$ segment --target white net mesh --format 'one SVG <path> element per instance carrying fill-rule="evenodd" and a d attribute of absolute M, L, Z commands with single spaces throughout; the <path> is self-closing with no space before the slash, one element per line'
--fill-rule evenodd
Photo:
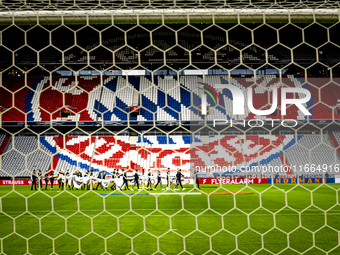
<path fill-rule="evenodd" d="M 108 254 L 240 254 L 316 254 L 320 253 L 335 254 L 339 253 L 338 192 L 337 180 L 339 169 L 339 116 L 338 102 L 340 94 L 339 50 L 337 2 L 273 1 L 246 2 L 222 1 L 92 1 L 84 1 L 5 1 L 0 1 L 1 20 L 0 43 L 0 85 L 1 131 L 0 138 L 1 182 L 0 191 L 1 253 L 6 254 Z M 86 186 L 84 191 L 69 190 L 67 183 L 60 185 L 55 177 L 54 190 L 29 191 L 28 184 L 33 171 L 42 170 L 42 176 L 51 170 L 81 171 L 85 178 L 92 169 L 95 175 L 104 170 L 111 174 L 113 169 L 137 170 L 144 180 L 150 167 L 154 177 L 161 168 L 163 178 L 168 167 L 173 180 L 177 168 L 183 169 L 185 191 L 146 191 L 146 182 L 141 183 L 141 191 L 131 194 L 108 190 L 102 195 L 94 190 L 98 184 Z M 311 99 L 303 104 L 313 115 L 305 117 L 295 105 L 289 105 L 286 116 L 282 115 L 281 104 L 272 115 L 256 116 L 245 105 L 245 115 L 232 115 L 232 95 L 226 89 L 215 89 L 222 101 L 207 97 L 207 116 L 201 114 L 202 94 L 206 93 L 199 88 L 203 84 L 232 84 L 245 93 L 248 88 L 253 89 L 254 108 L 265 110 L 272 105 L 272 88 L 304 88 L 311 92 Z M 199 173 L 203 195 L 193 188 L 191 180 L 193 167 L 227 167 L 222 172 L 209 169 Z M 214 11 L 199 10 L 197 16 L 181 10 L 195 5 L 202 8 L 238 8 L 234 14 L 228 15 Z M 227 125 L 211 126 L 213 119 L 241 121 L 233 127 Z M 150 8 L 174 8 L 179 15 L 159 11 L 149 17 Z M 114 14 L 109 8 L 121 10 L 149 9 L 136 15 L 130 12 Z M 297 120 L 297 127 L 288 128 L 280 123 L 286 119 Z M 271 11 L 239 13 L 241 8 L 253 10 L 253 6 Z M 263 120 L 265 125 L 242 124 L 252 119 Z M 109 10 L 108 14 L 90 13 L 89 9 Z M 68 15 L 59 12 L 75 10 L 86 12 Z M 290 98 L 303 98 L 297 92 Z M 56 11 L 47 16 L 45 10 Z M 251 185 L 260 181 L 268 184 Z M 310 12 L 301 8 L 317 9 Z M 248 172 L 249 167 L 260 167 Z M 281 9 L 282 15 L 273 14 Z M 235 182 L 242 185 L 226 185 Z M 45 188 L 45 179 L 40 185 Z"/>

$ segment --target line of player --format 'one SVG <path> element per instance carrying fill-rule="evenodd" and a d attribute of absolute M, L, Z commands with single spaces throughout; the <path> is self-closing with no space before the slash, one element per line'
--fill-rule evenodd
<path fill-rule="evenodd" d="M 138 190 L 140 190 L 139 182 L 140 180 L 146 184 L 146 190 L 153 190 L 151 180 L 156 179 L 157 182 L 154 187 L 155 190 L 159 184 L 162 190 L 164 190 L 162 183 L 162 179 L 166 179 L 166 189 L 170 189 L 171 182 L 173 178 L 170 175 L 170 168 L 168 168 L 164 178 L 159 168 L 155 176 L 151 173 L 151 169 L 149 169 L 146 176 L 141 174 L 141 177 L 136 169 L 132 176 L 128 176 L 126 168 L 122 170 L 114 169 L 111 175 L 106 171 L 103 170 L 99 172 L 90 171 L 88 170 L 83 174 L 79 169 L 72 172 L 61 170 L 57 171 L 53 170 L 46 171 L 44 175 L 40 169 L 37 174 L 35 169 L 31 176 L 31 190 L 37 190 L 37 184 L 42 190 L 44 189 L 42 180 L 45 180 L 45 190 L 47 190 L 48 184 L 48 180 L 50 180 L 51 190 L 53 190 L 54 180 L 58 180 L 59 190 L 63 190 L 68 188 L 68 190 L 80 189 L 85 190 L 93 189 L 97 191 L 99 186 L 102 190 L 106 189 L 117 190 L 133 190 L 136 185 Z M 182 183 L 182 177 L 185 176 L 181 173 L 181 169 L 177 169 L 176 176 L 175 174 L 176 184 L 173 190 L 178 190 L 179 185 L 184 190 Z M 194 172 L 195 182 L 198 189 L 200 189 L 196 171 Z M 133 183 L 131 189 L 129 189 L 129 183 Z"/>

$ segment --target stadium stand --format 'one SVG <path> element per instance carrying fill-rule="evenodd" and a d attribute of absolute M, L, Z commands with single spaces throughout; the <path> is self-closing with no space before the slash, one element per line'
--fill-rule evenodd
<path fill-rule="evenodd" d="M 22 0 L 0 1 L 0 178 L 1 186 L 0 203 L 0 254 L 80 254 L 132 254 L 237 254 L 293 254 L 339 253 L 338 195 L 340 178 L 340 78 L 339 1 L 276 0 L 210 1 L 160 0 L 125 1 L 69 0 L 60 1 Z M 252 89 L 254 108 L 265 110 L 272 107 L 272 88 L 278 88 L 278 107 L 271 115 L 257 116 L 245 105 L 245 115 L 233 115 L 233 106 L 236 100 L 230 90 L 220 88 L 210 89 L 217 84 L 230 84 L 239 87 L 248 103 L 247 89 Z M 95 178 L 72 177 L 68 182 L 74 184 L 75 191 L 68 191 L 65 176 L 50 175 L 59 188 L 34 191 L 32 182 L 36 182 L 32 170 L 59 170 L 71 172 L 93 170 Z M 307 116 L 294 105 L 290 105 L 286 116 L 282 115 L 281 91 L 283 87 L 303 88 L 311 92 L 311 99 L 304 105 L 312 115 Z M 214 119 L 243 121 L 250 120 L 276 120 L 276 125 L 244 124 L 211 126 Z M 122 178 L 131 187 L 133 170 L 140 176 L 141 185 L 137 192 L 120 190 Z M 184 185 L 180 191 L 173 184 L 177 168 L 182 169 Z M 172 191 L 160 189 L 146 190 L 162 177 Z M 127 176 L 115 178 L 111 189 L 113 169 L 128 170 Z M 207 96 L 207 115 L 202 114 L 202 95 Z M 296 127 L 282 125 L 287 118 L 296 121 Z M 287 98 L 304 98 L 304 93 L 290 93 Z M 149 187 L 144 183 L 149 168 L 152 173 Z M 103 170 L 109 173 L 104 177 L 95 175 Z M 168 167 L 171 172 L 170 176 L 164 175 Z M 200 180 L 195 179 L 198 167 Z M 339 171 L 328 170 L 337 166 Z M 162 170 L 156 179 L 157 169 Z M 107 222 L 113 223 L 106 229 Z"/>
<path fill-rule="evenodd" d="M 33 170 L 41 170 L 45 171 L 49 168 L 51 164 L 51 160 L 52 150 L 45 147 L 44 143 L 38 141 L 36 137 L 32 136 L 15 136 L 13 139 L 9 139 L 2 154 L 2 169 L 1 176 L 29 176 Z M 46 142 L 52 138 L 46 137 L 47 138 L 41 137 L 40 140 L 41 141 L 46 139 Z"/>
<path fill-rule="evenodd" d="M 339 155 L 335 152 L 340 149 L 330 141 L 332 136 L 340 143 L 340 132 L 333 132 L 332 134 L 284 135 L 231 135 L 209 136 L 207 142 L 188 135 L 143 135 L 143 143 L 140 135 L 135 142 L 130 135 L 118 136 L 66 136 L 65 138 L 56 136 L 47 136 L 38 138 L 33 136 L 16 136 L 13 141 L 10 138 L 2 154 L 2 176 L 6 176 L 10 173 L 19 176 L 29 176 L 30 172 L 35 169 L 45 171 L 51 168 L 68 170 L 73 171 L 77 169 L 99 171 L 104 170 L 123 169 L 127 168 L 144 170 L 171 167 L 171 169 L 182 168 L 185 175 L 190 176 L 189 167 L 203 167 L 207 165 L 213 165 L 223 167 L 235 166 L 235 171 L 230 170 L 224 171 L 223 175 L 245 176 L 242 166 L 254 167 L 259 166 L 274 167 L 287 166 L 287 171 L 277 171 L 281 177 L 287 177 L 293 174 L 301 174 L 306 177 L 313 176 L 323 177 L 321 173 L 314 173 L 303 171 L 298 173 L 299 166 L 304 166 L 308 159 L 317 166 L 319 161 L 329 165 L 340 164 Z M 259 176 L 265 176 L 266 172 L 262 167 L 259 171 L 255 169 L 251 174 Z M 204 176 L 212 176 L 218 174 L 211 169 L 205 169 Z M 1 135 L 0 140 L 2 150 L 4 142 L 8 137 Z M 25 155 L 27 155 L 27 172 L 21 166 L 25 166 Z"/>
<path fill-rule="evenodd" d="M 148 77 L 131 76 L 127 79 L 123 76 L 111 76 L 103 77 L 104 88 L 100 87 L 101 82 L 99 76 L 80 76 L 76 82 L 74 77 L 53 77 L 51 87 L 49 77 L 31 77 L 27 82 L 28 87 L 19 90 L 25 83 L 24 78 L 14 78 L 6 79 L 5 85 L 15 93 L 12 105 L 10 98 L 3 88 L 0 101 L 4 109 L 2 116 L 3 121 L 24 121 L 27 112 L 27 121 L 62 121 L 62 111 L 67 110 L 71 114 L 64 120 L 69 121 L 114 121 L 126 121 L 128 117 L 132 120 L 144 121 L 149 120 L 166 121 L 189 120 L 187 119 L 198 120 L 202 119 L 197 109 L 201 104 L 199 84 L 203 79 L 199 76 L 181 76 L 179 81 L 174 77 L 168 80 L 161 76 Z M 281 80 L 286 86 L 307 88 L 311 93 L 312 99 L 305 105 L 312 113 L 311 119 L 332 119 L 333 113 L 335 119 L 340 119 L 340 114 L 332 111 L 340 95 L 340 86 L 333 82 L 329 83 L 326 79 L 308 78 L 308 82 L 305 81 L 304 77 L 289 75 Z M 225 84 L 230 83 L 236 85 L 245 93 L 247 88 L 253 85 L 254 108 L 259 109 L 268 109 L 268 97 L 273 93 L 269 92 L 273 87 L 279 88 L 278 102 L 280 107 L 280 90 L 281 84 L 278 77 L 271 75 L 260 77 L 255 80 L 253 78 L 229 77 L 222 75 L 212 75 L 206 77 L 204 82 L 208 84 Z M 207 119 L 230 119 L 232 104 L 232 94 L 226 89 L 217 89 L 223 104 L 215 106 L 212 98 L 208 97 L 208 104 L 212 110 Z M 289 111 L 285 118 L 290 119 L 303 119 L 307 118 L 297 109 Z M 130 106 L 141 106 L 140 113 L 136 118 L 128 115 Z M 279 111 L 277 115 L 265 116 L 257 116 L 262 119 L 282 119 Z M 247 120 L 255 117 L 246 106 L 245 113 Z M 134 98 L 139 99 L 134 103 Z M 241 119 L 242 116 L 235 116 Z"/>

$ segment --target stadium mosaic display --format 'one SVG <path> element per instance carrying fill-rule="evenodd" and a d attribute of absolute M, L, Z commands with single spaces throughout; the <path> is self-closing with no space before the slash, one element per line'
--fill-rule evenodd
<path fill-rule="evenodd" d="M 316 2 L 298 1 L 87 1 L 0 1 L 0 223 L 0 253 L 7 254 L 306 254 L 339 254 L 339 230 L 340 134 L 340 52 L 338 3 L 334 1 Z M 273 90 L 277 90 L 277 106 L 271 114 L 254 115 L 246 102 L 243 115 L 233 114 L 235 94 L 227 88 L 216 88 L 217 84 L 236 86 L 243 93 L 245 102 L 249 101 L 247 90 L 252 90 L 252 108 L 265 111 L 274 105 Z M 42 178 L 41 185 L 55 183 L 53 189 L 33 191 L 29 189 L 34 170 L 52 174 Z M 141 186 L 133 191 L 120 190 L 123 176 L 116 178 L 113 171 L 118 169 L 122 175 L 125 169 L 130 188 L 136 172 Z M 296 104 L 307 95 L 301 91 L 308 91 L 311 99 L 301 104 L 312 115 L 306 116 Z M 173 189 L 179 168 L 183 176 L 183 190 Z M 284 115 L 283 88 L 290 88 L 287 99 L 291 100 Z M 163 185 L 161 189 L 147 190 L 148 177 L 154 187 L 158 179 Z M 57 175 L 58 170 L 70 172 L 69 179 Z M 96 175 L 106 172 L 106 177 L 102 179 Z M 115 183 L 117 190 L 109 189 Z M 194 189 L 199 183 L 201 190 Z"/>

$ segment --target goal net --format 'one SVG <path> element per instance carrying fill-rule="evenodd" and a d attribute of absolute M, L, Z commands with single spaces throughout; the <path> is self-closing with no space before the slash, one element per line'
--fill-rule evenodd
<path fill-rule="evenodd" d="M 0 254 L 305 254 L 339 254 L 338 192 L 340 179 L 339 145 L 340 141 L 340 76 L 339 21 L 338 2 L 332 1 L 83 1 L 0 1 Z M 136 173 L 139 177 L 139 189 L 132 191 L 118 190 L 123 181 L 114 174 L 117 169 L 121 175 L 125 169 L 130 189 Z M 182 184 L 176 183 L 179 168 Z M 149 178 L 154 189 L 147 191 Z M 37 179 L 37 186 L 31 185 L 35 175 Z M 162 187 L 154 188 L 159 178 Z M 106 177 L 100 178 L 97 174 L 105 172 Z"/>

